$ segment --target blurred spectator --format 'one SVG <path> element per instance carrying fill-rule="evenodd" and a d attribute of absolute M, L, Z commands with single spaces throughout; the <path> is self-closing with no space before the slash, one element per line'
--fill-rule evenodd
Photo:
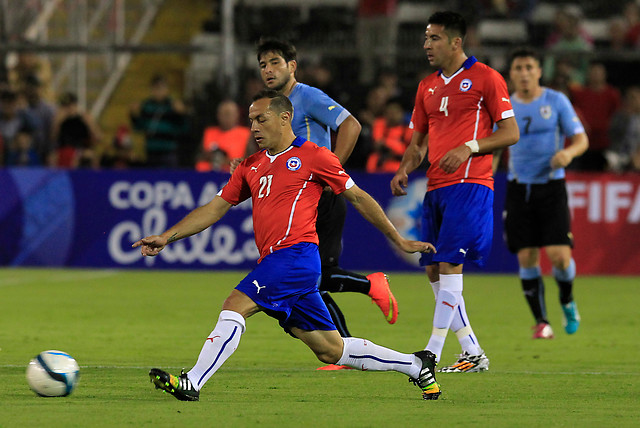
<path fill-rule="evenodd" d="M 387 91 L 387 95 L 391 100 L 391 98 L 396 99 L 404 103 L 405 100 L 403 91 L 399 83 L 399 77 L 395 70 L 390 68 L 384 68 L 379 71 L 376 81 L 376 84 L 386 89 Z M 411 103 L 415 102 L 412 98 Z"/>
<path fill-rule="evenodd" d="M 217 125 L 207 127 L 204 131 L 202 142 L 202 150 L 195 167 L 199 171 L 221 170 L 228 171 L 231 159 L 239 158 L 243 158 L 255 151 L 255 146 L 251 144 L 252 140 L 251 132 L 248 127 L 240 125 L 239 120 L 239 116 L 240 110 L 238 104 L 232 100 L 224 100 L 218 105 L 217 112 Z"/>
<path fill-rule="evenodd" d="M 356 44 L 359 55 L 359 84 L 371 84 L 375 76 L 376 64 L 388 67 L 395 67 L 396 43 L 398 31 L 398 24 L 395 17 L 396 13 L 397 0 L 359 0 L 358 7 L 356 33 Z"/>
<path fill-rule="evenodd" d="M 66 168 L 91 167 L 95 168 L 99 166 L 99 160 L 96 152 L 96 148 L 101 138 L 101 134 L 90 115 L 80 109 L 77 96 L 73 93 L 67 92 L 60 96 L 56 115 L 53 127 L 53 137 L 56 147 L 52 162 L 54 166 Z"/>
<path fill-rule="evenodd" d="M 556 61 L 560 58 L 571 63 L 573 67 L 571 80 L 580 84 L 584 84 L 586 72 L 588 65 L 588 58 L 587 54 L 593 50 L 593 39 L 582 26 L 583 15 L 581 9 L 575 5 L 566 5 L 558 10 L 555 20 L 555 29 L 548 37 L 546 43 L 545 48 L 550 54 L 545 58 L 543 72 L 543 76 L 555 76 Z"/>
<path fill-rule="evenodd" d="M 625 99 L 624 106 L 611 118 L 610 134 L 610 138 L 612 142 L 610 149 L 605 152 L 606 157 L 609 169 L 616 172 L 620 172 L 628 170 L 640 171 L 640 87 L 636 86 L 631 86 L 625 92 Z"/>
<path fill-rule="evenodd" d="M 252 71 L 244 80 L 241 98 L 239 103 L 240 109 L 240 123 L 244 125 L 248 125 L 248 111 L 249 107 L 252 103 L 253 96 L 265 87 L 261 78 Z"/>
<path fill-rule="evenodd" d="M 570 89 L 570 98 L 576 110 L 580 110 L 580 117 L 584 124 L 589 140 L 589 148 L 583 155 L 574 159 L 572 169 L 585 170 L 596 170 L 601 171 L 605 169 L 606 165 L 604 153 L 610 144 L 609 135 L 610 120 L 613 115 L 621 106 L 621 99 L 620 92 L 615 88 L 607 83 L 607 71 L 603 63 L 593 61 L 589 66 L 586 86 Z"/>
<path fill-rule="evenodd" d="M 180 144 L 185 140 L 188 127 L 186 113 L 186 108 L 182 101 L 172 98 L 166 78 L 161 75 L 155 75 L 151 81 L 151 95 L 141 102 L 133 105 L 130 111 L 130 115 L 134 130 L 144 132 L 145 142 L 146 166 L 153 168 L 177 168 L 179 164 L 178 159 L 178 152 Z"/>
<path fill-rule="evenodd" d="M 537 0 L 491 0 L 490 2 L 495 15 L 496 14 L 513 19 L 521 19 L 529 22 L 537 4 Z"/>
<path fill-rule="evenodd" d="M 33 77 L 37 78 L 41 88 L 41 96 L 49 101 L 54 101 L 55 97 L 51 86 L 52 74 L 50 62 L 46 58 L 41 56 L 34 52 L 25 51 L 10 55 L 8 71 L 9 81 L 12 88 L 19 92 L 23 91 Z"/>
<path fill-rule="evenodd" d="M 8 165 L 15 165 L 30 166 L 39 164 L 38 158 L 33 145 L 33 138 L 36 131 L 36 125 L 32 118 L 23 109 L 19 109 L 18 95 L 15 91 L 8 89 L 3 89 L 0 93 L 0 134 L 3 145 L 3 152 L 0 156 L 0 160 L 4 159 L 4 162 Z"/>
<path fill-rule="evenodd" d="M 126 169 L 132 167 L 144 166 L 136 154 L 133 149 L 133 142 L 131 136 L 131 129 L 126 125 L 120 125 L 117 129 L 116 133 L 111 142 L 111 146 L 107 148 L 100 158 L 100 162 L 101 166 L 114 169 Z"/>
<path fill-rule="evenodd" d="M 50 161 L 54 148 L 54 144 L 52 138 L 53 125 L 56 112 L 55 106 L 42 97 L 42 86 L 36 75 L 27 76 L 24 87 L 23 92 L 26 102 L 26 112 L 32 116 L 36 123 L 36 130 L 34 136 L 33 146 L 42 164 L 47 165 L 51 165 Z"/>
<path fill-rule="evenodd" d="M 612 51 L 621 51 L 627 49 L 625 38 L 626 38 L 626 29 L 627 29 L 625 20 L 621 17 L 612 17 L 609 22 L 609 33 L 608 48 Z"/>
<path fill-rule="evenodd" d="M 349 168 L 364 169 L 366 165 L 369 155 L 373 149 L 373 127 L 376 119 L 383 116 L 386 103 L 389 99 L 388 90 L 382 86 L 377 86 L 370 89 L 365 98 L 365 105 L 358 113 L 357 118 L 362 127 L 358 140 L 354 149 L 345 166 Z"/>
<path fill-rule="evenodd" d="M 309 77 L 306 81 L 298 80 L 302 82 L 318 88 L 335 100 L 344 105 L 350 101 L 350 95 L 334 78 L 333 70 L 326 64 L 322 60 L 319 63 L 309 67 L 308 71 Z M 296 70 L 297 77 L 300 73 Z"/>
<path fill-rule="evenodd" d="M 367 172 L 390 172 L 394 173 L 398 170 L 403 155 L 411 140 L 412 132 L 406 121 L 406 115 L 401 103 L 397 100 L 390 100 L 385 107 L 383 117 L 375 118 L 372 131 L 373 147 L 366 164 L 366 168 Z"/>
<path fill-rule="evenodd" d="M 624 38 L 625 46 L 629 48 L 636 48 L 640 47 L 640 5 L 635 1 L 629 1 L 625 3 L 623 10 L 623 17 L 626 25 Z"/>
<path fill-rule="evenodd" d="M 545 79 L 546 85 L 553 89 L 557 90 L 563 93 L 568 97 L 570 97 L 571 89 L 582 86 L 574 80 L 575 74 L 575 68 L 574 64 L 571 60 L 561 57 L 556 60 L 554 71 L 549 80 Z M 543 73 L 543 79 L 545 76 Z"/>

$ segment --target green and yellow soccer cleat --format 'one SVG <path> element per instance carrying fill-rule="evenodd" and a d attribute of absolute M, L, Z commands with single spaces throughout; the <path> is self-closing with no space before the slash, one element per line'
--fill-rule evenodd
<path fill-rule="evenodd" d="M 160 389 L 171 394 L 180 401 L 199 401 L 199 391 L 195 389 L 184 371 L 181 372 L 180 376 L 175 376 L 156 368 L 150 370 L 149 375 L 152 383 L 155 385 L 156 389 Z"/>
<path fill-rule="evenodd" d="M 424 350 L 413 353 L 422 361 L 422 367 L 418 379 L 409 378 L 409 381 L 418 386 L 422 391 L 422 396 L 424 400 L 437 400 L 441 393 L 440 387 L 436 381 L 435 374 L 435 355 L 431 352 L 427 350 Z"/>

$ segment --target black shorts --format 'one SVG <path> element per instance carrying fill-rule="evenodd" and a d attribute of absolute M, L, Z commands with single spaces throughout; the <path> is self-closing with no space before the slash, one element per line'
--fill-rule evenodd
<path fill-rule="evenodd" d="M 538 248 L 553 245 L 568 245 L 573 247 L 573 237 L 570 230 L 570 215 L 565 180 L 561 179 L 542 184 L 522 184 L 510 180 L 507 185 L 505 208 L 503 216 L 507 246 L 511 252 L 516 253 L 523 248 L 534 247 Z"/>
<path fill-rule="evenodd" d="M 346 203 L 343 196 L 334 194 L 332 191 L 324 191 L 320 199 L 318 206 L 318 214 L 317 218 L 316 229 L 319 239 L 319 250 L 322 268 L 334 267 L 339 265 L 339 259 L 342 249 L 342 236 L 347 210 Z"/>

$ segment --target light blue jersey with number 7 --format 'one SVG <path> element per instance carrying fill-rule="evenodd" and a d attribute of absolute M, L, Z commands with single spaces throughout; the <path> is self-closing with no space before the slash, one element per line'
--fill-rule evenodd
<path fill-rule="evenodd" d="M 516 180 L 520 183 L 529 184 L 542 184 L 554 179 L 561 179 L 566 176 L 563 168 L 555 169 L 551 168 L 551 160 L 555 153 L 564 148 L 565 138 L 584 132 L 584 128 L 568 98 L 561 92 L 544 87 L 541 96 L 529 103 L 524 103 L 514 93 L 511 97 L 511 101 L 520 132 L 520 140 L 514 145 L 509 147 L 509 180 Z"/>

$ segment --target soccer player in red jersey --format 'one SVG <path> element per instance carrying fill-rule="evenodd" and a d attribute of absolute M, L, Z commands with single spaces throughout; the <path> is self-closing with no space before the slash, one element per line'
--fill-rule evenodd
<path fill-rule="evenodd" d="M 438 362 L 449 329 L 454 331 L 462 347 L 462 352 L 457 362 L 440 370 L 447 372 L 475 372 L 488 370 L 489 362 L 469 323 L 462 294 L 463 286 L 463 267 L 466 262 L 482 266 L 489 255 L 493 231 L 493 197 L 492 152 L 515 143 L 520 135 L 505 82 L 500 73 L 464 54 L 463 45 L 467 26 L 461 15 L 453 12 L 437 12 L 430 17 L 426 28 L 424 47 L 429 63 L 438 70 L 421 81 L 418 88 L 411 125 L 414 133 L 399 168 L 391 182 L 393 195 L 404 195 L 409 173 L 418 167 L 427 153 L 430 165 L 427 171 L 428 184 L 424 202 L 422 223 L 424 240 L 435 243 L 439 253 L 422 255 L 420 265 L 424 265 L 436 298 L 432 332 L 426 349 L 435 354 Z"/>
<path fill-rule="evenodd" d="M 398 232 L 372 197 L 356 185 L 342 167 L 336 155 L 329 150 L 294 135 L 291 125 L 293 106 L 287 97 L 273 90 L 265 90 L 257 94 L 249 110 L 251 130 L 260 150 L 239 164 L 230 179 L 211 202 L 194 210 L 178 223 L 160 235 L 149 236 L 134 243 L 145 256 L 155 256 L 169 243 L 198 233 L 217 222 L 233 206 L 247 199 L 252 198 L 255 238 L 260 254 L 259 264 L 236 287 L 225 301 L 214 329 L 206 340 L 195 365 L 189 372 L 176 376 L 155 368 L 150 371 L 151 380 L 158 387 L 185 401 L 198 401 L 200 389 L 235 350 L 246 327 L 245 319 L 261 311 L 278 320 L 285 331 L 304 342 L 322 362 L 347 366 L 363 370 L 386 371 L 393 370 L 406 374 L 421 390 L 424 399 L 437 399 L 441 391 L 435 379 L 435 355 L 425 350 L 410 354 L 403 354 L 359 338 L 341 337 L 318 290 L 321 266 L 316 229 L 317 205 L 325 186 L 342 195 L 369 221 L 385 234 L 389 240 L 406 252 L 431 252 L 436 250 L 430 243 L 405 239 Z"/>

